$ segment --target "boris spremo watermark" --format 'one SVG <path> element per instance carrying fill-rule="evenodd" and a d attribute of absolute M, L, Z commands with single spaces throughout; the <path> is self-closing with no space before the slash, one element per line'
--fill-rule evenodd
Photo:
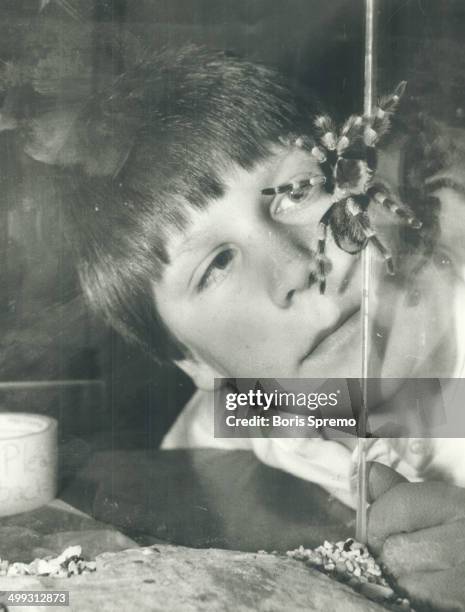
<path fill-rule="evenodd" d="M 362 380 L 356 379 L 221 378 L 215 380 L 214 405 L 215 437 L 293 437 L 298 438 L 315 437 L 336 438 L 356 436 L 399 438 L 465 437 L 465 379 L 369 379 L 364 387 L 368 392 L 362 396 Z M 360 426 L 362 408 L 365 404 L 368 417 L 364 430 Z"/>

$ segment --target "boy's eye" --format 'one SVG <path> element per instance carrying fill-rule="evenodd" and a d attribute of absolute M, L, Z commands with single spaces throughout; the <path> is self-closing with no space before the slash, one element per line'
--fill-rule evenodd
<path fill-rule="evenodd" d="M 233 249 L 229 248 L 225 248 L 218 253 L 212 260 L 203 274 L 198 284 L 198 289 L 201 291 L 213 283 L 218 282 L 227 274 L 226 270 L 233 259 L 235 254 Z"/>
<path fill-rule="evenodd" d="M 281 195 L 277 196 L 279 199 L 273 207 L 274 215 L 278 215 L 293 207 L 295 204 L 306 203 L 310 203 L 315 200 L 316 201 L 321 195 L 321 189 L 319 185 L 308 185 L 303 187 L 298 186 Z"/>
<path fill-rule="evenodd" d="M 309 196 L 311 190 L 309 186 L 304 188 L 300 188 L 294 189 L 286 194 L 289 199 L 293 202 L 300 202 Z"/>
<path fill-rule="evenodd" d="M 263 189 L 262 194 L 275 196 L 272 202 L 271 207 L 273 216 L 278 215 L 298 204 L 303 203 L 310 203 L 319 198 L 322 192 L 322 186 L 325 182 L 325 176 L 319 175 L 310 177 L 294 177 L 291 182 L 275 187 Z"/>

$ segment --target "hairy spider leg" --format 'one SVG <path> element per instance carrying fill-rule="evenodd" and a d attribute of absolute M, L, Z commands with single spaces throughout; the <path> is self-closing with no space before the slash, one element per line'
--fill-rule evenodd
<path fill-rule="evenodd" d="M 332 193 L 334 189 L 333 170 L 338 157 L 336 146 L 337 145 L 336 138 L 335 126 L 332 120 L 326 114 L 316 118 L 315 123 L 319 136 L 317 140 L 305 135 L 295 139 L 294 145 L 301 149 L 309 151 L 314 158 L 318 163 L 326 179 L 326 189 L 328 193 Z"/>
<path fill-rule="evenodd" d="M 363 134 L 363 118 L 359 115 L 351 115 L 344 124 L 341 130 L 340 137 L 337 143 L 337 152 L 339 156 L 343 154 L 346 149 L 355 141 L 360 139 Z"/>
<path fill-rule="evenodd" d="M 287 184 L 283 184 L 276 187 L 271 187 L 265 188 L 261 190 L 262 195 L 269 195 L 271 196 L 293 191 L 293 185 L 290 183 Z"/>
<path fill-rule="evenodd" d="M 365 118 L 365 125 L 363 137 L 365 144 L 369 147 L 375 147 L 381 138 L 389 131 L 391 123 L 390 118 L 396 110 L 398 105 L 407 85 L 406 81 L 402 81 L 397 86 L 393 93 L 381 98 L 378 102 L 375 113 L 371 116 Z"/>
<path fill-rule="evenodd" d="M 311 187 L 319 185 L 325 184 L 326 180 L 325 176 L 321 175 L 315 175 L 307 179 L 303 179 L 289 183 L 283 184 L 276 187 L 268 187 L 261 190 L 262 195 L 269 195 L 267 196 L 278 195 L 284 193 L 291 193 Z"/>
<path fill-rule="evenodd" d="M 337 146 L 336 126 L 332 119 L 327 115 L 322 115 L 315 118 L 314 124 L 317 132 L 318 138 L 320 142 L 327 151 L 335 151 Z"/>
<path fill-rule="evenodd" d="M 359 204 L 355 200 L 354 198 L 348 198 L 346 206 L 349 213 L 357 224 L 365 236 L 373 245 L 383 258 L 385 262 L 387 270 L 390 275 L 394 275 L 394 267 L 391 253 L 383 244 L 379 239 L 375 231 L 371 226 L 368 217 Z"/>
<path fill-rule="evenodd" d="M 303 135 L 296 138 L 293 142 L 294 145 L 303 150 L 309 151 L 319 165 L 325 178 L 325 188 L 328 193 L 333 193 L 334 189 L 333 168 L 337 158 L 336 147 L 333 149 L 328 149 L 319 138 L 321 146 L 312 138 L 306 135 Z M 330 121 L 332 127 L 333 124 L 328 116 L 321 116 L 320 119 Z M 329 136 L 330 140 L 328 144 L 332 145 L 331 138 L 333 137 Z"/>
<path fill-rule="evenodd" d="M 318 229 L 317 254 L 316 252 L 317 264 L 317 276 L 319 284 L 319 288 L 320 294 L 325 294 L 326 282 L 325 263 L 327 258 L 325 254 L 328 228 L 335 208 L 341 202 L 334 202 L 324 214 L 319 221 Z"/>
<path fill-rule="evenodd" d="M 388 95 L 381 98 L 378 104 L 378 109 L 380 109 L 384 112 L 393 113 L 396 111 L 398 104 L 405 91 L 407 85 L 407 81 L 400 81 L 396 87 L 393 93 Z"/>
<path fill-rule="evenodd" d="M 419 219 L 415 217 L 409 208 L 396 200 L 385 186 L 378 184 L 370 188 L 367 195 L 377 203 L 385 208 L 390 212 L 398 216 L 414 229 L 420 230 L 423 224 Z"/>

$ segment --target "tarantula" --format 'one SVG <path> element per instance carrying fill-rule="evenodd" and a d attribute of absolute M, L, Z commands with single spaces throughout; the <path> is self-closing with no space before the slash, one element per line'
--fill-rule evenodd
<path fill-rule="evenodd" d="M 370 223 L 367 210 L 371 202 L 385 207 L 392 213 L 398 215 L 411 228 L 418 230 L 422 227 L 422 223 L 405 204 L 398 201 L 387 185 L 374 181 L 378 158 L 376 147 L 382 138 L 389 130 L 392 116 L 406 87 L 406 82 L 402 81 L 391 94 L 380 99 L 373 115 L 364 117 L 355 115 L 349 117 L 338 132 L 335 122 L 326 114 L 315 118 L 316 139 L 304 136 L 293 139 L 293 145 L 309 151 L 319 164 L 322 174 L 296 182 L 263 189 L 261 194 L 268 195 L 287 193 L 297 201 L 304 197 L 310 187 L 316 184 L 323 184 L 326 191 L 334 196 L 334 202 L 320 219 L 318 231 L 317 271 L 320 293 L 324 293 L 326 286 L 325 263 L 327 259 L 325 254 L 328 226 L 331 231 L 337 246 L 347 252 L 355 254 L 363 250 L 370 241 L 384 259 L 389 273 L 394 275 L 394 267 L 390 251 L 380 240 Z"/>

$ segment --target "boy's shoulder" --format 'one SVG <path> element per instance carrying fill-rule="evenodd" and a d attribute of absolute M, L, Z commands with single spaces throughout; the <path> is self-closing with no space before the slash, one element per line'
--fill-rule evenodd
<path fill-rule="evenodd" d="M 202 442 L 210 441 L 213 436 L 213 432 L 208 431 L 212 428 L 208 415 L 212 409 L 213 403 L 213 395 L 208 392 L 197 390 L 185 406 L 166 435 L 164 437 L 161 445 L 161 449 L 186 448 L 202 446 Z"/>

